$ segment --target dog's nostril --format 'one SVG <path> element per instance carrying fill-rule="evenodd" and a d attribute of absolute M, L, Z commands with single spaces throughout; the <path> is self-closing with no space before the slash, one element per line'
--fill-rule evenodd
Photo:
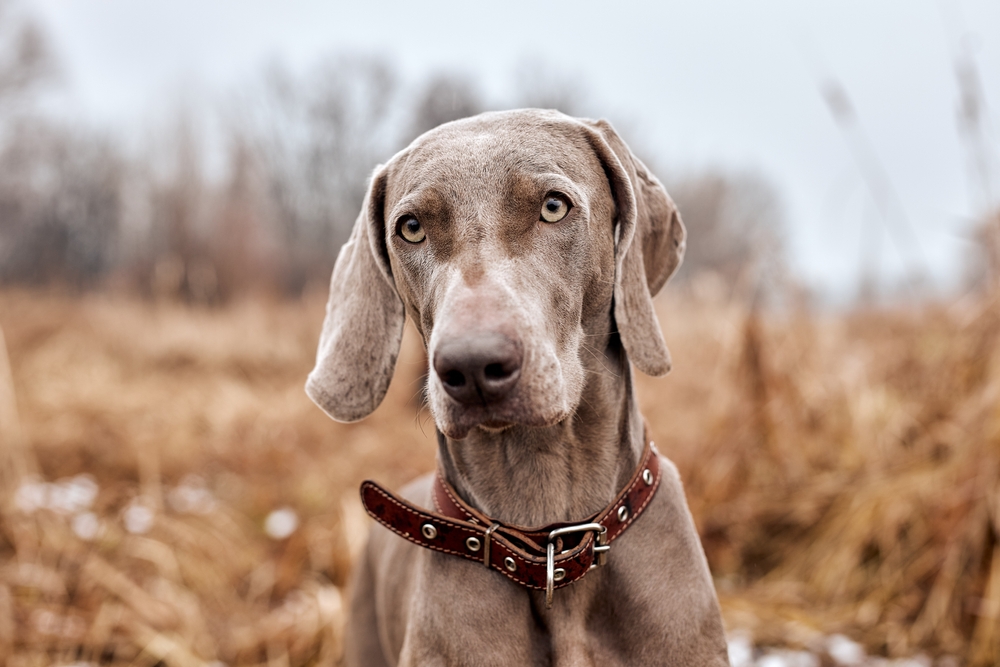
<path fill-rule="evenodd" d="M 487 379 L 502 379 L 510 375 L 510 373 L 506 371 L 501 363 L 492 363 L 485 366 L 484 373 Z"/>
<path fill-rule="evenodd" d="M 442 379 L 443 383 L 452 387 L 461 387 L 465 385 L 466 381 L 464 374 L 456 370 L 452 370 L 445 373 Z"/>

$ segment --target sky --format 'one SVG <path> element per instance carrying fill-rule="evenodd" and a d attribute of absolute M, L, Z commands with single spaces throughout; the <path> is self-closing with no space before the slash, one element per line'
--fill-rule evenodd
<path fill-rule="evenodd" d="M 178 94 L 222 95 L 254 77 L 265 63 L 279 61 L 298 71 L 331 54 L 359 52 L 384 56 L 414 83 L 442 70 L 467 74 L 497 99 L 509 90 L 516 67 L 538 65 L 579 86 L 590 110 L 624 128 L 633 148 L 673 173 L 712 167 L 759 170 L 775 185 L 785 204 L 791 265 L 806 284 L 833 297 L 850 296 L 857 288 L 861 267 L 866 264 L 888 283 L 899 281 L 907 269 L 924 270 L 941 290 L 956 287 L 971 246 L 969 231 L 979 212 L 969 178 L 968 155 L 957 127 L 958 90 L 952 62 L 959 47 L 971 54 L 980 72 L 987 104 L 987 127 L 994 159 L 1000 151 L 1000 6 L 996 0 L 722 0 L 625 2 L 510 0 L 501 3 L 437 0 L 419 2 L 300 0 L 25 0 L 50 35 L 68 87 L 67 112 L 100 125 L 137 128 L 169 106 Z M 857 119 L 853 133 L 842 131 L 820 95 L 820 82 L 834 76 L 850 97 Z M 899 203 L 883 216 L 871 193 L 863 169 L 875 165 Z M 870 156 L 859 168 L 852 146 Z M 993 173 L 994 192 L 1000 195 L 1000 173 Z"/>

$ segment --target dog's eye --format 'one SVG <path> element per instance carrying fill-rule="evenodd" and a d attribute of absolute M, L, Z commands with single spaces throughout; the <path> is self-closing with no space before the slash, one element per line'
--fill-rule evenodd
<path fill-rule="evenodd" d="M 401 237 L 408 242 L 416 244 L 424 240 L 425 233 L 420 223 L 415 217 L 407 216 L 400 223 L 398 232 Z"/>
<path fill-rule="evenodd" d="M 560 221 L 566 216 L 569 210 L 569 205 L 563 197 L 555 195 L 549 195 L 544 202 L 541 211 L 541 219 L 546 222 L 553 223 Z"/>

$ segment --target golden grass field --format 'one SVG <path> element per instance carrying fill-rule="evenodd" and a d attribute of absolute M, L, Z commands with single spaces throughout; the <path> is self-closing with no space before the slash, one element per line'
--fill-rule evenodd
<path fill-rule="evenodd" d="M 10 364 L 0 360 L 0 660 L 12 666 L 79 663 L 187 666 L 207 663 L 288 665 L 337 664 L 344 613 L 342 590 L 368 524 L 357 500 L 357 483 L 368 476 L 394 487 L 434 466 L 433 421 L 420 405 L 421 345 L 409 328 L 390 393 L 375 415 L 356 425 L 335 424 L 310 403 L 301 388 L 312 363 L 324 306 L 321 293 L 295 301 L 247 300 L 211 310 L 100 294 L 79 297 L 11 290 L 0 292 L 0 321 Z M 705 285 L 664 295 L 657 303 L 676 369 L 665 379 L 638 378 L 640 399 L 660 449 L 678 465 L 716 580 L 728 629 L 759 645 L 817 649 L 830 634 L 844 634 L 880 656 L 952 656 L 950 664 L 990 665 L 1000 661 L 1000 303 L 987 297 L 899 310 L 752 315 Z M 275 539 L 274 516 L 286 518 L 288 537 Z"/>

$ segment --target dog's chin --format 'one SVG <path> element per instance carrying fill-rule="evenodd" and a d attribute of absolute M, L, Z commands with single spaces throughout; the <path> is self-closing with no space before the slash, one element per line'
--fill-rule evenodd
<path fill-rule="evenodd" d="M 489 434 L 498 434 L 508 430 L 515 426 L 542 427 L 554 425 L 565 419 L 569 414 L 570 410 L 555 410 L 545 413 L 523 413 L 498 411 L 479 406 L 461 406 L 449 405 L 444 411 L 432 410 L 438 430 L 451 439 L 458 440 L 465 439 L 473 429 L 477 428 Z"/>
<path fill-rule="evenodd" d="M 492 421 L 488 421 L 479 424 L 479 428 L 490 434 L 494 434 L 502 432 L 512 427 L 514 424 L 508 422 Z"/>

